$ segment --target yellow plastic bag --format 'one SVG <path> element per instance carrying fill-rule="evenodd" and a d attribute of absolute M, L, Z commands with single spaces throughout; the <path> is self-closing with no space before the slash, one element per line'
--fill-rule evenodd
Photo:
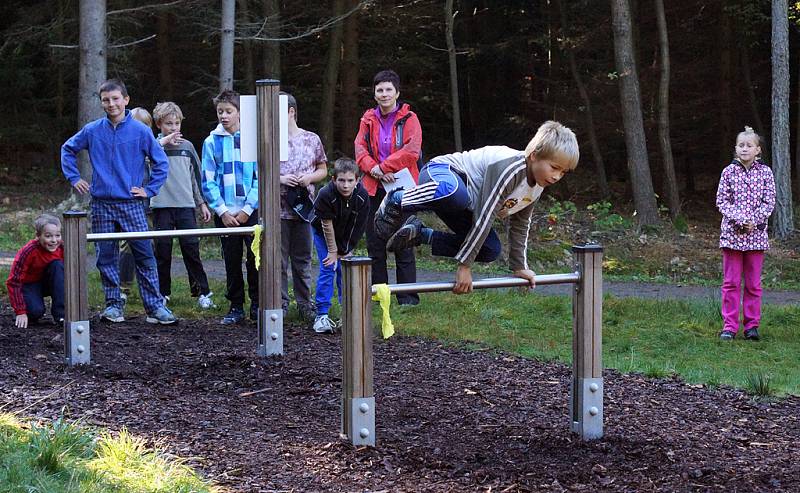
<path fill-rule="evenodd" d="M 372 296 L 372 301 L 378 301 L 382 311 L 382 334 L 385 340 L 395 334 L 394 327 L 390 317 L 391 293 L 387 284 L 375 284 L 376 294 Z"/>

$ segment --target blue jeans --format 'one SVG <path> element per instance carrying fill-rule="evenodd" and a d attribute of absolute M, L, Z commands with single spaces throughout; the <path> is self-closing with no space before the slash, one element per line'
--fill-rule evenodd
<path fill-rule="evenodd" d="M 54 260 L 48 264 L 40 281 L 22 284 L 22 292 L 25 303 L 27 315 L 30 322 L 35 322 L 43 316 L 45 312 L 45 307 L 44 298 L 50 296 L 52 301 L 51 308 L 51 314 L 55 322 L 64 317 L 64 263 L 60 260 Z"/>
<path fill-rule="evenodd" d="M 430 162 L 420 172 L 418 186 L 405 193 L 403 199 L 403 213 L 413 213 L 425 210 L 433 211 L 448 227 L 453 233 L 434 231 L 431 240 L 432 255 L 454 258 L 460 249 L 473 225 L 473 212 L 470 208 L 470 200 L 467 187 L 460 175 L 452 170 L 449 165 Z M 502 247 L 500 240 L 495 231 L 491 229 L 475 260 L 479 262 L 491 262 L 499 257 Z M 424 193 L 425 189 L 434 189 L 432 193 Z"/>
<path fill-rule="evenodd" d="M 327 257 L 328 251 L 326 242 L 324 236 L 313 229 L 313 239 L 319 261 L 319 272 L 317 281 L 315 298 L 317 315 L 326 315 L 329 311 L 334 288 L 334 277 L 335 279 L 339 302 L 341 305 L 342 289 L 342 277 L 341 262 L 337 261 L 335 265 L 329 267 L 323 265 L 323 260 Z"/>

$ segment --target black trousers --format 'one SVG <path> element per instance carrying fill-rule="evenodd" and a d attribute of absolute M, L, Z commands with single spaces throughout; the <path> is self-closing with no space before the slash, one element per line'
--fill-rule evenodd
<path fill-rule="evenodd" d="M 208 294 L 210 291 L 207 276 L 204 270 L 200 256 L 199 237 L 180 237 L 178 239 L 182 256 L 189 280 L 191 295 L 195 297 Z M 192 229 L 197 228 L 194 208 L 152 208 L 153 230 L 169 230 Z M 155 238 L 155 255 L 157 266 L 160 290 L 163 297 L 171 295 L 172 238 Z"/>
<path fill-rule="evenodd" d="M 378 188 L 376 195 L 370 197 L 370 213 L 367 223 L 366 233 L 368 253 L 372 260 L 372 284 L 388 283 L 387 256 L 386 243 L 380 240 L 374 232 L 374 217 L 377 210 L 386 193 L 383 188 Z M 395 252 L 397 283 L 416 283 L 416 265 L 414 249 L 410 248 Z M 398 304 L 419 304 L 419 297 L 417 293 L 397 294 Z"/>
<path fill-rule="evenodd" d="M 249 235 L 220 236 L 224 262 L 226 271 L 226 286 L 227 290 L 226 297 L 230 302 L 232 307 L 243 308 L 245 299 L 244 292 L 244 277 L 242 271 L 242 258 L 246 256 L 245 264 L 247 277 L 247 289 L 252 307 L 258 305 L 258 275 L 255 265 L 255 257 L 251 249 L 253 237 Z M 254 211 L 247 222 L 241 226 L 254 226 L 258 220 L 258 211 Z M 221 228 L 225 227 L 220 218 L 215 215 L 214 220 L 216 227 Z"/>

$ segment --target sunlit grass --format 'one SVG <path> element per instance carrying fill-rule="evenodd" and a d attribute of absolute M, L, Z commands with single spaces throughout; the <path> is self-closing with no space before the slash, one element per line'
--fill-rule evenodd
<path fill-rule="evenodd" d="M 167 454 L 161 450 L 147 447 L 143 439 L 135 437 L 123 430 L 117 434 L 95 431 L 61 419 L 44 423 L 25 423 L 11 414 L 0 414 L 0 491 L 7 492 L 87 493 L 210 493 L 217 490 L 185 464 L 184 460 Z"/>

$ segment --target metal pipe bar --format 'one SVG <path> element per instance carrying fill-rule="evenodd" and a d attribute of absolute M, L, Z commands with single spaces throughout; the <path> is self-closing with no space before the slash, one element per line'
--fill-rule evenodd
<path fill-rule="evenodd" d="M 102 241 L 133 240 L 137 240 L 157 238 L 192 237 L 226 236 L 243 235 L 252 235 L 254 231 L 254 226 L 248 226 L 244 227 L 214 228 L 183 229 L 179 230 L 155 230 L 139 232 L 94 233 L 86 235 L 86 239 L 91 242 Z"/>
<path fill-rule="evenodd" d="M 396 294 L 404 293 L 437 292 L 450 291 L 455 287 L 455 282 L 430 282 L 399 284 L 388 284 L 390 292 Z M 477 280 L 473 281 L 473 289 L 479 289 L 513 287 L 523 287 L 528 285 L 528 281 L 524 279 L 516 277 L 508 277 L 504 278 L 490 278 Z M 578 283 L 581 278 L 580 272 L 576 272 L 570 273 L 537 275 L 535 279 L 536 285 L 545 285 L 571 283 Z M 371 290 L 372 294 L 376 294 L 377 288 L 373 285 Z"/>

